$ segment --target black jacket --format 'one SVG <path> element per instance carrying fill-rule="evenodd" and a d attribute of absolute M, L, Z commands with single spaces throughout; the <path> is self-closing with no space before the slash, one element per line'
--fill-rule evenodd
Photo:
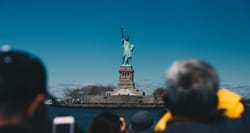
<path fill-rule="evenodd" d="M 203 122 L 199 122 L 195 123 L 196 122 L 190 123 L 174 123 L 168 124 L 167 129 L 162 133 L 250 133 L 250 106 L 245 106 L 245 109 L 241 119 L 230 119 L 226 118 L 219 120 L 215 122 L 207 123 Z"/>
<path fill-rule="evenodd" d="M 172 124 L 168 126 L 166 131 L 163 132 L 165 133 L 243 133 L 247 132 L 240 123 L 242 123 L 238 120 L 223 120 L 215 123 L 195 123 L 177 124 Z"/>
<path fill-rule="evenodd" d="M 32 132 L 28 129 L 24 127 L 20 126 L 5 126 L 7 127 L 0 128 L 0 133 L 30 133 Z"/>

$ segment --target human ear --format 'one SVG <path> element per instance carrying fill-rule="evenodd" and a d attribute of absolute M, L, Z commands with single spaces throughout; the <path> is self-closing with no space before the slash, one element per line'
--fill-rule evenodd
<path fill-rule="evenodd" d="M 120 128 L 121 132 L 125 132 L 126 130 L 126 122 L 124 118 L 122 117 L 120 117 L 121 127 Z"/>
<path fill-rule="evenodd" d="M 35 112 L 41 103 L 42 104 L 44 102 L 45 96 L 44 94 L 39 94 L 39 96 L 38 94 L 29 106 L 27 111 L 27 115 L 30 117 L 32 117 Z"/>

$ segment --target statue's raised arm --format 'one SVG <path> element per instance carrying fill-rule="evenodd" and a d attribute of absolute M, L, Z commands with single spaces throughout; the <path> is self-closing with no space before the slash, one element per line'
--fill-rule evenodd
<path fill-rule="evenodd" d="M 121 36 L 122 46 L 125 38 L 124 37 L 124 28 L 122 26 L 120 29 L 121 33 Z"/>
<path fill-rule="evenodd" d="M 124 37 L 124 28 L 122 27 L 120 28 L 121 32 L 121 36 L 123 40 Z"/>
<path fill-rule="evenodd" d="M 122 28 L 121 26 L 121 34 L 122 40 L 123 56 L 123 66 L 131 66 L 132 56 L 133 51 L 134 49 L 134 45 L 129 42 L 129 38 L 128 35 L 124 36 L 123 26 Z"/>

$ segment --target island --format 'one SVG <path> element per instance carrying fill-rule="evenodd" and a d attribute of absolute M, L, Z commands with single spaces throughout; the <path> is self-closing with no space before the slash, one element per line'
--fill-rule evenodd
<path fill-rule="evenodd" d="M 72 107 L 95 108 L 164 108 L 164 101 L 162 96 L 161 95 L 157 96 L 146 96 L 145 93 L 136 89 L 134 79 L 134 71 L 132 63 L 133 52 L 135 47 L 135 45 L 130 42 L 129 37 L 128 35 L 124 35 L 124 30 L 122 26 L 121 28 L 121 33 L 122 51 L 123 49 L 122 58 L 122 65 L 120 65 L 119 72 L 119 78 L 118 83 L 116 88 L 111 91 L 107 91 L 103 96 L 97 95 L 83 95 L 76 98 L 69 97 L 65 97 L 61 99 L 56 102 L 52 102 L 51 100 L 46 102 L 48 105 L 64 107 Z"/>

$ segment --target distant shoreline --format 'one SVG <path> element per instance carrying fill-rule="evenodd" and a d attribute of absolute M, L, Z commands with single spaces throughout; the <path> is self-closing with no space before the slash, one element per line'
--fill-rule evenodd
<path fill-rule="evenodd" d="M 129 109 L 129 108 L 134 109 L 138 108 L 139 109 L 162 109 L 164 108 L 164 104 L 47 104 L 48 106 L 57 107 L 74 108 L 108 108 L 115 109 L 122 108 L 120 109 L 124 108 Z"/>

